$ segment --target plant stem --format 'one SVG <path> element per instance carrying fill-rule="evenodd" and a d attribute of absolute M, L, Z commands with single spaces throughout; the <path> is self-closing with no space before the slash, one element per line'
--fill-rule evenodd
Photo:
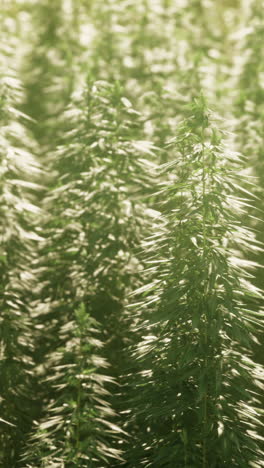
<path fill-rule="evenodd" d="M 78 385 L 77 404 L 77 419 L 76 438 L 76 445 L 77 455 L 77 459 L 79 458 L 79 454 L 80 434 L 80 420 L 81 410 L 80 405 L 81 407 L 82 386 L 81 377 L 79 377 Z M 83 372 L 83 361 L 82 348 L 83 350 L 82 341 L 82 328 L 81 330 L 80 345 L 81 363 L 80 370 L 80 374 L 84 373 Z"/>
<path fill-rule="evenodd" d="M 202 167 L 203 165 L 202 174 L 202 183 L 203 205 L 203 265 L 205 264 L 206 256 L 206 223 L 205 225 L 206 217 L 206 208 L 205 204 L 206 186 L 205 162 L 204 141 L 204 127 L 203 125 L 201 134 L 202 140 Z M 205 389 L 203 419 L 203 468 L 206 468 L 207 464 L 207 449 L 206 438 L 205 434 L 207 423 L 207 401 L 208 397 L 207 392 L 207 380 L 205 383 L 206 388 Z M 204 338 L 205 341 L 204 346 L 205 350 L 207 350 L 207 343 L 208 339 L 207 334 L 207 323 L 208 325 L 207 316 L 207 311 L 205 299 L 207 291 L 207 279 L 205 277 L 203 302 L 204 310 L 205 323 Z M 204 361 L 205 367 L 205 378 L 207 378 L 207 373 L 208 361 L 206 356 Z"/>

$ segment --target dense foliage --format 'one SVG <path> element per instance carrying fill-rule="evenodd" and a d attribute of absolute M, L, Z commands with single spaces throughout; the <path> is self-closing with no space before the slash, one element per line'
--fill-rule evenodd
<path fill-rule="evenodd" d="M 190 0 L 91 0 L 6 0 L 1 3 L 0 84 L 0 239 L 1 303 L 0 328 L 0 465 L 4 468 L 101 468 L 105 467 L 146 468 L 260 468 L 263 464 L 263 294 L 263 198 L 264 176 L 263 151 L 263 9 L 259 0 Z"/>

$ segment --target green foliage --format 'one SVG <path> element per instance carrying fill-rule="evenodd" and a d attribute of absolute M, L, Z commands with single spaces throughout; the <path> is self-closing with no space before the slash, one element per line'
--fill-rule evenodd
<path fill-rule="evenodd" d="M 234 196 L 234 190 L 238 189 L 243 176 L 239 154 L 232 152 L 226 147 L 214 122 L 216 118 L 206 107 L 204 100 L 201 96 L 191 107 L 191 116 L 179 127 L 177 135 L 169 146 L 174 152 L 176 160 L 161 166 L 161 171 L 170 172 L 169 180 L 162 185 L 159 193 L 165 208 L 160 228 L 146 243 L 145 251 L 151 270 L 151 282 L 135 292 L 139 301 L 132 307 L 139 318 L 138 326 L 142 331 L 142 337 L 133 356 L 140 362 L 141 369 L 133 381 L 135 396 L 132 400 L 131 417 L 134 424 L 135 442 L 129 466 L 174 466 L 177 459 L 177 466 L 218 467 L 227 466 L 248 467 L 253 462 L 260 467 L 262 454 L 258 447 L 257 433 L 260 423 L 255 408 L 259 403 L 258 395 L 262 377 L 259 366 L 253 363 L 251 348 L 255 339 L 253 334 L 261 324 L 262 314 L 258 312 L 257 302 L 262 298 L 260 292 L 250 283 L 252 263 L 244 261 L 237 252 L 237 245 L 242 246 L 243 250 L 260 249 L 251 232 L 242 225 L 238 218 L 251 201 Z"/>
<path fill-rule="evenodd" d="M 52 262 L 56 267 L 56 291 L 59 284 L 63 292 L 65 288 L 65 275 L 67 275 L 67 288 L 77 301 L 84 300 L 92 315 L 104 323 L 106 339 L 118 332 L 119 325 L 113 316 L 119 315 L 127 290 L 131 288 L 131 281 L 135 283 L 140 267 L 134 251 L 143 236 L 148 214 L 141 200 L 142 195 L 151 185 L 151 179 L 145 166 L 152 163 L 144 160 L 146 156 L 154 158 L 152 144 L 141 139 L 140 115 L 123 95 L 119 84 L 111 85 L 103 81 L 88 85 L 85 91 L 75 98 L 63 117 L 67 131 L 53 158 L 52 168 L 57 171 L 56 184 L 47 199 L 47 210 L 51 207 L 51 232 L 47 247 L 48 266 Z M 60 296 L 60 291 L 55 295 Z"/>
<path fill-rule="evenodd" d="M 260 3 L 254 1 L 251 6 L 248 23 L 248 28 L 240 33 L 243 38 L 242 44 L 239 48 L 243 50 L 243 58 L 238 65 L 240 70 L 239 77 L 239 83 L 235 105 L 235 116 L 236 144 L 238 148 L 247 158 L 247 163 L 250 169 L 250 174 L 254 176 L 256 181 L 253 188 L 257 198 L 254 204 L 254 213 L 255 217 L 251 219 L 251 225 L 256 231 L 257 239 L 262 242 L 263 240 L 263 199 L 264 178 L 263 149 L 262 138 L 264 129 L 263 124 L 263 102 L 264 92 L 262 80 L 264 71 L 263 64 L 263 56 L 262 43 L 264 36 L 263 20 L 264 18 L 262 9 Z M 256 285 L 262 289 L 264 277 L 262 268 L 256 273 Z M 263 252 L 257 253 L 251 252 L 251 258 L 263 265 Z M 260 350 L 256 351 L 256 357 L 258 361 L 263 363 L 263 345 Z M 261 341 L 261 333 L 259 337 Z"/>
<path fill-rule="evenodd" d="M 41 421 L 31 439 L 31 443 L 24 459 L 28 460 L 27 467 L 42 467 L 59 466 L 72 467 L 101 466 L 109 463 L 109 458 L 120 459 L 120 451 L 109 447 L 105 441 L 105 434 L 118 435 L 122 431 L 110 421 L 114 414 L 106 400 L 108 393 L 104 387 L 107 382 L 112 382 L 111 378 L 96 371 L 108 366 L 103 358 L 94 353 L 103 345 L 95 336 L 97 332 L 97 324 L 88 314 L 82 302 L 70 320 L 62 326 L 57 337 L 61 345 L 58 349 L 49 356 L 50 375 L 47 379 L 49 385 L 51 380 L 54 391 L 53 399 L 48 404 L 46 418 Z"/>
<path fill-rule="evenodd" d="M 34 226 L 34 219 L 40 210 L 35 204 L 35 193 L 38 188 L 37 181 L 40 171 L 39 167 L 27 147 L 29 141 L 25 126 L 25 118 L 18 109 L 21 98 L 21 85 L 14 75 L 13 71 L 7 67 L 9 56 L 3 55 L 8 49 L 1 51 L 0 90 L 0 209 L 1 216 L 0 231 L 1 244 L 0 251 L 0 269 L 1 275 L 0 298 L 1 315 L 0 348 L 0 368 L 1 378 L 0 401 L 0 462 L 2 466 L 16 466 L 18 454 L 27 432 L 31 428 L 33 416 L 36 411 L 36 397 L 32 391 L 32 386 L 34 382 L 32 352 L 33 347 L 32 332 L 33 326 L 31 318 L 30 293 L 34 280 L 30 263 L 33 261 L 35 244 L 40 238 Z M 3 63 L 5 66 L 3 74 Z"/>
<path fill-rule="evenodd" d="M 43 0 L 34 6 L 32 10 L 32 19 L 33 27 L 25 32 L 29 37 L 31 46 L 26 49 L 26 61 L 21 65 L 24 76 L 26 95 L 23 108 L 33 118 L 30 127 L 36 139 L 41 145 L 40 152 L 46 160 L 46 148 L 53 141 L 59 137 L 56 122 L 66 104 L 73 87 L 73 56 L 79 52 L 72 26 L 72 13 L 65 11 L 65 6 L 63 0 Z"/>
<path fill-rule="evenodd" d="M 261 396 L 263 373 L 261 340 L 263 309 L 263 243 L 262 209 L 264 172 L 263 163 L 263 12 L 259 0 L 176 0 L 90 0 L 2 0 L 0 20 L 0 212 L 1 325 L 0 330 L 0 465 L 4 468 L 141 467 L 191 468 L 262 467 Z M 33 153 L 44 163 L 42 170 Z M 228 125 L 235 134 L 226 131 Z"/>
<path fill-rule="evenodd" d="M 144 170 L 144 156 L 152 153 L 152 146 L 147 142 L 135 139 L 140 133 L 139 115 L 123 95 L 120 86 L 99 82 L 89 86 L 80 96 L 75 97 L 63 116 L 67 132 L 52 159 L 52 168 L 57 171 L 54 188 L 48 195 L 46 209 L 51 211 L 45 229 L 48 237 L 42 251 L 40 277 L 42 285 L 38 319 L 40 328 L 45 323 L 46 344 L 42 343 L 41 332 L 38 340 L 47 353 L 42 356 L 43 365 L 47 366 L 47 376 L 43 383 L 49 382 L 43 396 L 48 399 L 46 415 L 39 425 L 36 437 L 25 458 L 32 465 L 31 452 L 37 455 L 37 459 L 46 460 L 44 466 L 57 462 L 79 465 L 81 458 L 96 466 L 96 461 L 107 462 L 106 457 L 120 452 L 108 446 L 108 430 L 103 430 L 104 425 L 118 431 L 117 427 L 106 418 L 114 414 L 108 402 L 100 400 L 100 395 L 109 392 L 103 387 L 106 382 L 114 383 L 113 379 L 101 374 L 106 362 L 100 356 L 106 355 L 111 364 L 110 375 L 118 376 L 123 366 L 124 352 L 124 341 L 129 339 L 122 311 L 126 294 L 138 280 L 140 265 L 133 251 L 139 244 L 146 221 L 146 210 L 140 199 L 140 191 L 149 187 L 151 183 L 149 175 Z M 93 355 L 93 347 L 89 346 L 95 339 L 87 333 L 94 321 L 91 316 L 102 323 L 101 338 L 105 343 L 104 348 L 97 357 Z M 86 381 L 85 374 L 96 384 L 90 387 Z M 76 343 L 76 333 L 81 335 L 80 342 Z M 85 422 L 89 418 L 94 420 L 88 426 Z M 100 406 L 92 407 L 96 401 L 101 402 Z M 75 429 L 68 429 L 68 420 Z M 44 433 L 41 428 L 52 428 Z M 48 386 L 54 380 L 56 385 Z M 102 348 L 99 341 L 97 347 Z M 55 444 L 58 437 L 59 445 Z M 80 436 L 83 440 L 80 446 Z"/>
<path fill-rule="evenodd" d="M 244 40 L 245 58 L 242 65 L 239 84 L 236 113 L 237 113 L 237 128 L 240 138 L 239 143 L 243 150 L 245 155 L 249 156 L 254 169 L 261 180 L 261 185 L 263 185 L 263 175 L 264 177 L 263 162 L 262 138 L 263 130 L 263 95 L 264 97 L 263 78 L 264 69 L 263 62 L 263 51 L 262 46 L 264 34 L 263 19 L 263 12 L 259 2 L 254 2 L 252 8 L 251 16 L 248 29 Z M 252 148 L 254 151 L 252 155 Z"/>

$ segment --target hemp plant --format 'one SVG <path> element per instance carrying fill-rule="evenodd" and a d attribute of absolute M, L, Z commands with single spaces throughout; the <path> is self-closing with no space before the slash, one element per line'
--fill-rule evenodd
<path fill-rule="evenodd" d="M 67 322 L 61 327 L 57 336 L 58 344 L 57 349 L 48 356 L 47 364 L 49 368 L 45 382 L 50 391 L 49 398 L 43 417 L 39 422 L 36 429 L 28 441 L 27 448 L 22 458 L 24 466 L 31 467 L 67 466 L 76 467 L 95 467 L 110 464 L 112 459 L 121 460 L 120 451 L 109 445 L 107 439 L 120 437 L 122 431 L 110 420 L 116 415 L 109 405 L 109 393 L 105 387 L 106 384 L 114 380 L 103 374 L 101 370 L 109 366 L 100 354 L 101 342 L 97 337 L 98 331 L 98 324 L 87 312 L 82 302 L 75 309 L 71 320 Z"/>
<path fill-rule="evenodd" d="M 263 18 L 264 20 L 263 10 L 258 2 L 253 2 L 251 9 L 251 16 L 249 20 L 249 25 L 248 32 L 244 40 L 240 53 L 244 57 L 242 65 L 240 69 L 235 110 L 235 115 L 237 119 L 236 131 L 238 135 L 237 142 L 249 158 L 249 165 L 251 165 L 255 173 L 259 178 L 260 185 L 259 192 L 260 196 L 264 182 L 263 151 L 262 146 L 263 124 L 263 101 L 264 91 L 262 82 L 264 73 L 262 44 L 264 36 Z M 256 190 L 258 186 L 256 183 Z"/>
<path fill-rule="evenodd" d="M 2 40 L 0 55 L 0 212 L 1 216 L 0 229 L 0 272 L 1 276 L 0 297 L 1 316 L 0 321 L 0 369 L 1 377 L 0 400 L 0 465 L 5 466 L 17 466 L 18 457 L 25 440 L 27 432 L 31 430 L 34 417 L 37 413 L 37 399 L 34 393 L 35 381 L 33 374 L 34 364 L 32 356 L 34 348 L 33 337 L 33 323 L 31 314 L 30 293 L 34 283 L 34 278 L 31 264 L 35 257 L 36 243 L 41 239 L 36 230 L 35 221 L 41 210 L 36 205 L 36 194 L 39 190 L 38 179 L 41 174 L 40 168 L 29 150 L 31 142 L 26 130 L 27 117 L 20 112 L 19 108 L 22 96 L 22 87 L 14 72 L 10 67 L 10 57 L 6 57 L 4 49 L 5 42 Z"/>
<path fill-rule="evenodd" d="M 57 123 L 58 117 L 63 111 L 67 103 L 73 87 L 74 74 L 73 57 L 79 53 L 77 34 L 72 24 L 72 14 L 67 13 L 66 3 L 62 0 L 43 0 L 33 7 L 25 3 L 24 9 L 29 12 L 28 29 L 29 42 L 24 53 L 25 59 L 22 63 L 21 69 L 24 79 L 25 90 L 26 90 L 23 109 L 32 119 L 28 126 L 32 132 L 35 138 L 40 145 L 39 152 L 45 159 L 52 143 L 54 147 L 60 134 Z"/>
<path fill-rule="evenodd" d="M 240 48 L 240 55 L 243 59 L 238 74 L 236 98 L 234 110 L 235 119 L 235 130 L 236 134 L 235 143 L 237 148 L 244 153 L 247 159 L 247 164 L 250 169 L 250 175 L 254 177 L 255 183 L 253 189 L 255 196 L 256 194 L 253 213 L 255 217 L 250 218 L 251 225 L 256 231 L 256 235 L 258 240 L 263 242 L 263 235 L 264 231 L 263 222 L 263 211 L 264 169 L 263 134 L 264 130 L 263 117 L 264 112 L 263 99 L 264 98 L 263 79 L 264 68 L 263 63 L 264 55 L 263 53 L 262 42 L 264 38 L 264 31 L 263 22 L 264 18 L 263 11 L 259 2 L 253 1 L 251 5 L 247 32 Z M 263 268 L 257 272 L 255 283 L 260 289 L 263 284 L 264 277 Z M 252 252 L 252 260 L 262 264 L 264 258 L 262 250 L 261 252 Z M 259 361 L 263 363 L 263 345 L 261 350 L 256 351 L 256 356 Z"/>
<path fill-rule="evenodd" d="M 140 283 L 140 263 L 134 253 L 144 233 L 149 227 L 152 213 L 141 201 L 144 190 L 148 190 L 152 182 L 144 166 L 152 163 L 144 161 L 146 154 L 155 160 L 152 144 L 141 140 L 140 115 L 123 95 L 121 86 L 102 82 L 87 85 L 83 92 L 73 96 L 71 104 L 63 116 L 65 135 L 51 159 L 51 168 L 55 173 L 53 189 L 48 193 L 45 206 L 48 216 L 44 231 L 46 236 L 39 263 L 41 288 L 36 312 L 39 328 L 38 344 L 42 351 L 37 364 L 43 369 L 43 396 L 46 408 L 36 430 L 29 442 L 24 460 L 31 466 L 48 466 L 52 463 L 63 463 L 67 466 L 100 466 L 113 462 L 112 457 L 120 460 L 120 447 L 122 443 L 122 431 L 116 426 L 117 416 L 122 398 L 121 378 L 126 359 L 125 350 L 126 342 L 132 339 L 129 335 L 129 317 L 123 312 L 127 293 Z"/>
<path fill-rule="evenodd" d="M 117 84 L 113 85 L 106 82 L 97 82 L 88 85 L 86 90 L 80 95 L 73 96 L 73 101 L 64 115 L 66 132 L 64 139 L 54 155 L 53 169 L 58 172 L 59 178 L 54 189 L 47 198 L 47 206 L 53 207 L 52 212 L 55 225 L 55 231 L 49 242 L 60 257 L 62 268 L 58 265 L 57 272 L 63 279 L 63 272 L 70 271 L 69 281 L 70 290 L 87 297 L 87 306 L 94 317 L 104 325 L 106 339 L 117 337 L 122 307 L 128 290 L 133 288 L 139 277 L 140 266 L 135 254 L 135 250 L 150 226 L 152 213 L 142 201 L 142 196 L 152 188 L 152 180 L 147 168 L 155 164 L 156 157 L 151 143 L 142 139 L 143 132 L 139 114 L 123 94 L 122 88 Z M 61 279 L 57 277 L 57 284 L 61 284 Z"/>
<path fill-rule="evenodd" d="M 230 150 L 218 129 L 217 118 L 207 107 L 203 96 L 198 96 L 190 107 L 190 114 L 179 127 L 177 134 L 167 147 L 175 156 L 174 160 L 160 167 L 160 172 L 168 174 L 167 181 L 163 182 L 158 193 L 163 215 L 160 222 L 156 221 L 155 232 L 145 243 L 144 256 L 150 267 L 145 273 L 149 282 L 135 292 L 137 299 L 131 310 L 138 316 L 137 327 L 142 336 L 133 354 L 141 368 L 137 375 L 131 376 L 131 384 L 134 388 L 130 403 L 130 422 L 133 428 L 133 439 L 128 447 L 128 466 L 206 468 L 262 466 L 263 454 L 261 450 L 259 397 L 263 376 L 262 368 L 252 361 L 252 344 L 256 342 L 255 333 L 262 325 L 260 308 L 262 293 L 252 285 L 254 263 L 244 259 L 248 251 L 261 249 L 252 232 L 243 225 L 243 216 L 251 202 L 249 184 L 243 174 L 242 156 Z M 242 190 L 245 197 L 238 196 Z"/>

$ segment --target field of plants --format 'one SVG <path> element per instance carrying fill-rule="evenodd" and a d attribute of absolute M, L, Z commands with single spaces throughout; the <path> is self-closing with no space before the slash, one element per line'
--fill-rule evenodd
<path fill-rule="evenodd" d="M 263 394 L 264 232 L 264 0 L 0 0 L 0 272 L 0 468 L 264 468 Z"/>

